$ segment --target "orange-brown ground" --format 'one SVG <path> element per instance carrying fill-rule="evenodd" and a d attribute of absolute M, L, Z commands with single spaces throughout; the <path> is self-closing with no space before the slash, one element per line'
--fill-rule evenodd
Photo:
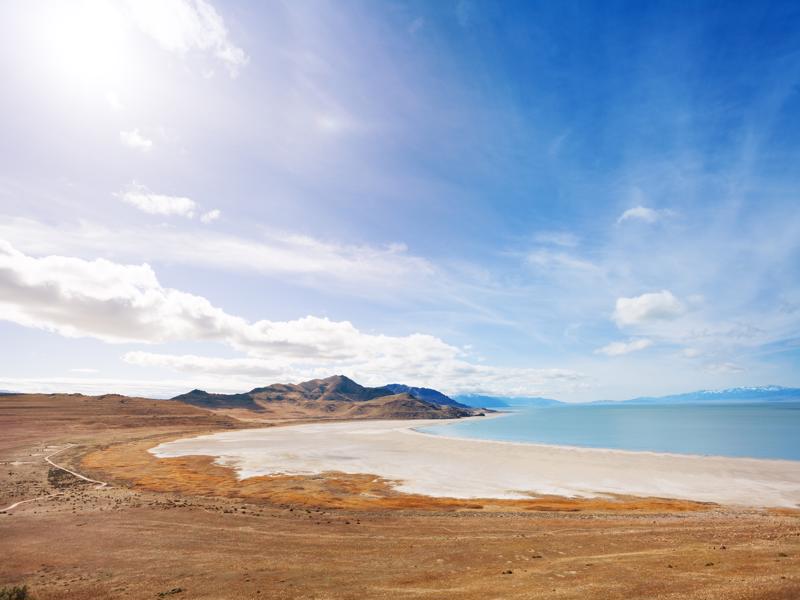
<path fill-rule="evenodd" d="M 207 458 L 156 459 L 145 450 L 162 440 L 192 433 L 245 426 L 235 420 L 180 404 L 117 397 L 19 396 L 0 399 L 0 506 L 45 494 L 60 493 L 0 515 L 0 585 L 27 584 L 35 598 L 403 598 L 800 598 L 800 515 L 795 511 L 742 510 L 677 501 L 631 498 L 577 501 L 558 497 L 518 501 L 463 501 L 397 494 L 389 483 L 369 475 L 355 476 L 332 473 L 317 477 L 263 477 L 237 482 L 230 470 L 212 465 Z M 42 452 L 75 443 L 53 461 L 114 485 L 100 490 L 46 464 Z"/>

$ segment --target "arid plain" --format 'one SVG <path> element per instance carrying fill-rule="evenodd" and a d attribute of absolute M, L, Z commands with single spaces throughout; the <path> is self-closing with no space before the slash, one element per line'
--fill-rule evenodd
<path fill-rule="evenodd" d="M 233 470 L 213 465 L 209 457 L 156 458 L 148 450 L 161 443 L 191 435 L 251 427 L 255 423 L 174 401 L 157 401 L 119 396 L 41 395 L 0 396 L 0 509 L 26 501 L 0 514 L 0 586 L 27 585 L 32 597 L 40 600 L 102 598 L 666 598 L 794 599 L 800 597 L 800 510 L 747 508 L 657 498 L 613 497 L 580 500 L 558 497 L 506 500 L 463 500 L 404 494 L 374 475 L 263 476 L 237 481 Z M 298 421 L 273 414 L 261 426 L 277 426 Z"/>

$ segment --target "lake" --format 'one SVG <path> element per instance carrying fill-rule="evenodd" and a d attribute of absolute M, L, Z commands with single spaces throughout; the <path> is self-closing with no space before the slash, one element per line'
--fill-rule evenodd
<path fill-rule="evenodd" d="M 774 402 L 776 403 L 676 405 L 604 405 L 581 404 L 546 407 L 513 407 L 510 414 L 484 420 L 478 419 L 420 428 L 424 432 L 449 436 L 558 445 L 705 455 L 800 460 L 800 402 Z"/>

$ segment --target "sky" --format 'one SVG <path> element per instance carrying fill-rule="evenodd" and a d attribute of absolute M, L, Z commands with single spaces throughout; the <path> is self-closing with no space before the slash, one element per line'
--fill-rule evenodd
<path fill-rule="evenodd" d="M 751 385 L 800 385 L 800 7 L 796 2 L 571 2 L 387 1 L 13 0 L 0 3 L 0 389 L 28 391 L 115 392 L 165 397 L 196 388 L 227 392 L 342 373 L 367 386 L 401 382 L 457 393 L 552 397 L 569 401 L 622 398 Z"/>

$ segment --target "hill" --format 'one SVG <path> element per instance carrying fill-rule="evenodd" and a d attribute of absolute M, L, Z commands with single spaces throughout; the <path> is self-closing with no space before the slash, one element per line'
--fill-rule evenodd
<path fill-rule="evenodd" d="M 235 394 L 217 394 L 196 390 L 177 396 L 173 400 L 242 417 L 277 418 L 293 419 L 304 418 L 335 418 L 339 419 L 356 418 L 386 419 L 405 418 L 434 419 L 457 418 L 479 414 L 478 410 L 454 403 L 450 404 L 432 402 L 406 391 L 397 392 L 389 386 L 371 388 L 365 387 L 342 375 L 337 375 L 328 378 L 311 380 L 297 384 L 276 384 L 255 388 L 248 392 Z"/>
<path fill-rule="evenodd" d="M 419 399 L 436 404 L 466 408 L 467 406 L 434 389 L 421 387 L 414 387 L 401 384 L 390 384 L 385 387 L 391 390 L 395 393 L 407 393 Z"/>

